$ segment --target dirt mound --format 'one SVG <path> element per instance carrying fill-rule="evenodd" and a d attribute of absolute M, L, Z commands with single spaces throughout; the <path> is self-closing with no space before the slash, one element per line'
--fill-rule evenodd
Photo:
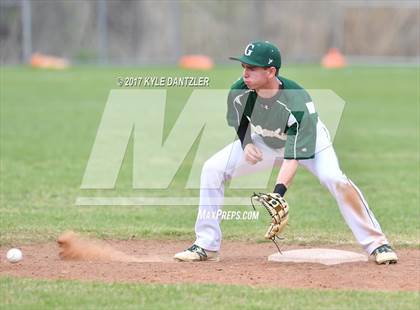
<path fill-rule="evenodd" d="M 46 279 L 67 279 L 91 281 L 147 283 L 208 283 L 297 288 L 340 289 L 404 291 L 420 291 L 420 249 L 397 249 L 400 260 L 396 265 L 378 266 L 373 261 L 341 264 L 329 266 L 309 263 L 284 263 L 268 262 L 267 257 L 277 251 L 271 242 L 261 243 L 224 241 L 220 262 L 207 262 L 187 263 L 175 262 L 172 257 L 176 253 L 190 246 L 190 242 L 167 240 L 92 241 L 69 234 L 60 237 L 61 247 L 54 242 L 22 246 L 24 258 L 20 263 L 12 264 L 7 262 L 5 256 L 8 248 L 0 247 L 1 258 L 0 267 L 0 276 L 7 276 Z M 331 248 L 362 252 L 358 246 L 325 246 Z M 300 246 L 283 246 L 282 250 L 310 248 Z M 59 252 L 65 259 L 60 258 Z"/>

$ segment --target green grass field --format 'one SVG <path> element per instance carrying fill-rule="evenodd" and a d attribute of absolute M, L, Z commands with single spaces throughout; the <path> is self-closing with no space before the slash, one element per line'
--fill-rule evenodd
<path fill-rule="evenodd" d="M 116 88 L 116 78 L 120 76 L 172 76 L 209 75 L 212 88 L 227 88 L 242 73 L 238 67 L 221 67 L 207 73 L 191 73 L 172 68 L 133 69 L 80 67 L 64 71 L 40 71 L 20 68 L 1 68 L 0 94 L 1 98 L 0 244 L 9 246 L 54 240 L 62 230 L 71 229 L 102 238 L 126 239 L 134 235 L 138 239 L 179 239 L 192 240 L 197 207 L 75 207 L 75 199 L 83 193 L 79 188 L 109 91 Z M 297 81 L 306 88 L 332 89 L 347 102 L 334 144 L 343 170 L 361 188 L 387 236 L 396 247 L 418 247 L 420 231 L 419 214 L 419 68 L 351 67 L 340 70 L 326 70 L 316 66 L 296 66 L 284 69 L 281 74 Z M 172 307 L 193 308 L 191 300 L 201 308 L 213 300 L 222 309 L 227 302 L 235 308 L 274 308 L 283 291 L 290 309 L 321 308 L 334 308 L 411 309 L 419 300 L 419 294 L 341 291 L 269 290 L 244 287 L 181 285 L 172 286 L 90 283 L 24 280 L 1 278 L 0 282 L 2 306 L 17 306 L 34 308 L 54 307 L 64 304 L 69 308 L 99 306 L 109 300 L 108 307 L 131 306 L 130 297 L 137 296 L 140 305 L 158 308 Z M 317 244 L 356 243 L 328 192 L 310 175 L 301 168 L 287 197 L 293 210 L 286 243 Z M 261 221 L 227 221 L 223 223 L 224 238 L 261 242 L 266 223 Z M 164 128 L 170 128 L 183 105 L 186 95 L 174 92 L 168 100 L 168 125 Z M 128 151 L 117 187 L 124 189 L 130 188 L 130 172 L 132 155 Z M 182 183 L 189 170 L 183 168 L 169 190 L 173 194 L 182 192 Z M 23 286 L 27 300 L 18 302 L 14 297 L 22 291 Z M 229 300 L 222 292 L 228 292 L 233 298 Z M 62 296 L 61 300 L 54 298 L 56 294 Z M 172 300 L 175 295 L 180 299 Z"/>
<path fill-rule="evenodd" d="M 84 283 L 73 281 L 48 281 L 20 280 L 7 278 L 0 281 L 0 288 L 9 294 L 2 296 L 3 305 L 2 309 L 12 309 L 18 298 L 22 295 L 19 306 L 23 308 L 41 308 L 84 309 L 98 308 L 103 309 L 202 309 L 210 306 L 214 309 L 278 309 L 280 304 L 282 309 L 414 309 L 419 309 L 413 301 L 418 300 L 418 294 L 413 292 L 374 292 L 292 289 L 267 288 L 263 289 L 252 288 L 248 286 L 227 285 L 181 285 L 127 284 Z"/>

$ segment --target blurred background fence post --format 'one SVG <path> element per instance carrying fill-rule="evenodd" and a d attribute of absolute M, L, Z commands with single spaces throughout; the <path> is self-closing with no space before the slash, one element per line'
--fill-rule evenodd
<path fill-rule="evenodd" d="M 22 56 L 22 62 L 28 62 L 32 53 L 32 39 L 31 12 L 31 4 L 29 0 L 21 0 L 22 10 L 22 48 L 23 51 Z"/>
<path fill-rule="evenodd" d="M 98 40 L 99 62 L 103 64 L 108 63 L 108 31 L 107 18 L 108 14 L 107 9 L 107 4 L 106 0 L 97 0 L 98 22 Z"/>

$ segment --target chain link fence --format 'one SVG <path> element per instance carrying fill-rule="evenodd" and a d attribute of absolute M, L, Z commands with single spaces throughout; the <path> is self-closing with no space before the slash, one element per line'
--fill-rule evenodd
<path fill-rule="evenodd" d="M 250 40 L 269 40 L 279 45 L 286 62 L 317 63 L 330 47 L 338 47 L 350 60 L 371 62 L 376 61 L 386 62 L 419 63 L 420 51 L 419 42 L 420 10 L 418 1 L 260 1 L 256 0 L 234 1 L 215 0 L 209 1 L 185 1 L 163 0 L 159 1 L 111 0 L 0 0 L 0 64 L 14 64 L 27 62 L 30 55 L 37 52 L 68 58 L 75 63 L 92 63 L 138 65 L 175 64 L 181 56 L 187 54 L 206 54 L 219 63 L 227 62 L 228 55 L 237 55 Z"/>

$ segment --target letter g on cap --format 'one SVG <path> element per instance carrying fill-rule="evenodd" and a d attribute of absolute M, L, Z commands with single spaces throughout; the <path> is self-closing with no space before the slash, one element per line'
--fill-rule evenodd
<path fill-rule="evenodd" d="M 245 49 L 244 54 L 244 55 L 249 56 L 251 55 L 255 46 L 253 45 L 255 44 L 248 44 Z"/>

